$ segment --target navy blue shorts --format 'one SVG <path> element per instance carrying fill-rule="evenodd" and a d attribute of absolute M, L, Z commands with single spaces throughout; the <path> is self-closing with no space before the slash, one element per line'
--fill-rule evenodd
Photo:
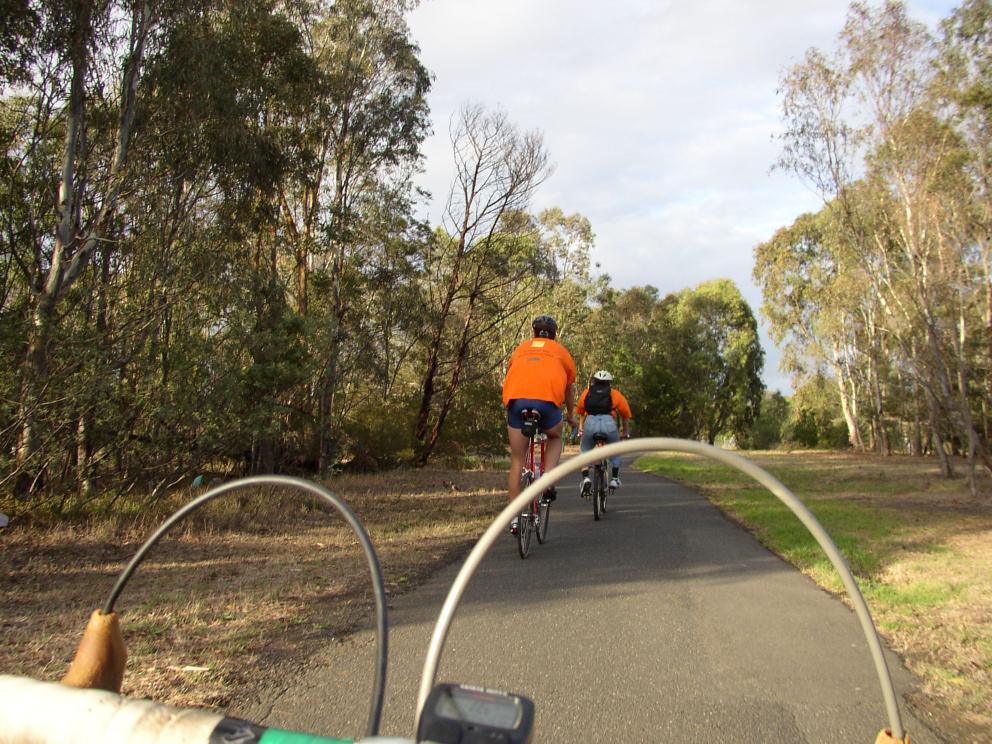
<path fill-rule="evenodd" d="M 520 429 L 522 425 L 521 411 L 528 408 L 537 410 L 540 414 L 540 429 L 544 431 L 553 428 L 562 421 L 563 417 L 560 406 L 548 401 L 528 399 L 512 399 L 507 407 L 508 426 L 515 429 Z"/>

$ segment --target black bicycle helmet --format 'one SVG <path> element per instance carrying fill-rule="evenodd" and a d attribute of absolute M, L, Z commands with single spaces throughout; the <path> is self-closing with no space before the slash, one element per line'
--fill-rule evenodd
<path fill-rule="evenodd" d="M 535 336 L 544 338 L 555 339 L 557 332 L 557 323 L 551 316 L 543 315 L 534 319 L 532 326 Z"/>

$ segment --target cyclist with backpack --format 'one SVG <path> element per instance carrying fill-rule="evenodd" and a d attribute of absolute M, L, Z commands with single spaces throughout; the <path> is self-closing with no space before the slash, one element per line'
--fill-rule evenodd
<path fill-rule="evenodd" d="M 511 462 L 508 482 L 509 500 L 513 500 L 520 493 L 520 476 L 528 441 L 522 432 L 522 411 L 528 408 L 540 413 L 540 429 L 547 435 L 545 472 L 559 463 L 562 447 L 562 431 L 564 422 L 561 409 L 563 403 L 566 408 L 565 420 L 573 427 L 577 424 L 574 413 L 576 368 L 573 359 L 567 349 L 556 341 L 557 323 L 551 316 L 541 315 L 532 322 L 533 337 L 519 344 L 511 356 L 503 386 L 503 402 L 507 412 L 508 435 L 511 452 Z M 556 497 L 552 488 L 545 498 L 552 500 Z M 518 520 L 514 520 L 511 531 L 515 529 Z"/>
<path fill-rule="evenodd" d="M 589 385 L 580 395 L 576 411 L 582 417 L 580 451 L 585 452 L 594 447 L 594 437 L 597 433 L 606 435 L 608 442 L 613 443 L 630 436 L 630 424 L 632 413 L 628 402 L 620 391 L 612 387 L 613 376 L 607 370 L 600 370 L 593 375 Z M 615 489 L 620 486 L 619 472 L 620 464 L 620 456 L 611 459 L 611 474 L 610 487 Z M 582 494 L 591 486 L 588 468 L 583 468 L 582 473 Z M 616 416 L 620 417 L 622 433 L 618 428 Z"/>

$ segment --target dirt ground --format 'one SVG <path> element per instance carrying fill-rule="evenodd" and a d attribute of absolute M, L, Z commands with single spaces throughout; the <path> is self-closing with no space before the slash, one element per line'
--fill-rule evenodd
<path fill-rule="evenodd" d="M 285 493 L 276 491 L 240 496 L 209 506 L 202 519 L 165 537 L 136 572 L 116 604 L 129 654 L 123 692 L 176 705 L 222 707 L 267 685 L 283 665 L 303 659 L 319 645 L 340 637 L 373 618 L 374 601 L 367 566 L 355 536 L 336 513 Z M 130 525 L 88 524 L 40 529 L 12 525 L 0 532 L 0 635 L 0 671 L 56 681 L 64 675 L 91 611 L 102 605 L 123 568 L 157 524 L 147 516 Z M 365 477 L 343 477 L 330 483 L 364 521 L 378 553 L 389 595 L 400 594 L 467 551 L 505 502 L 504 473 L 430 470 Z"/>

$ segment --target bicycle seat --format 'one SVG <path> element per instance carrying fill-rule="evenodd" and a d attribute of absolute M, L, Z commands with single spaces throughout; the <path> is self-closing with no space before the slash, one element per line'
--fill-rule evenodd
<path fill-rule="evenodd" d="M 540 412 L 535 409 L 526 408 L 521 411 L 522 424 L 521 429 L 522 434 L 526 437 L 533 437 L 538 433 L 540 420 L 541 417 Z"/>
<path fill-rule="evenodd" d="M 594 442 L 608 443 L 609 439 L 608 435 L 604 433 L 594 433 L 593 438 Z"/>

